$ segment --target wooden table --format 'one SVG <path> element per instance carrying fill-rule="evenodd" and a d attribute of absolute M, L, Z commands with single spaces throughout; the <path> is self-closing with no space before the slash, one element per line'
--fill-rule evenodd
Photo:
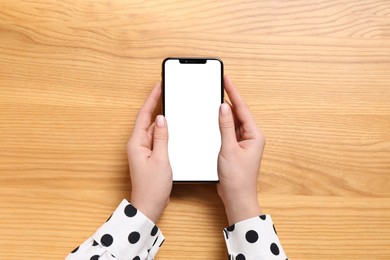
<path fill-rule="evenodd" d="M 223 59 L 226 71 L 237 85 L 267 137 L 267 141 L 259 182 L 259 197 L 264 211 L 272 215 L 284 248 L 291 259 L 390 259 L 390 1 L 365 1 L 172 1 L 88 0 L 19 1 L 1 0 L 0 5 L 0 259 L 63 259 L 66 254 L 94 232 L 106 219 L 122 198 L 130 198 L 130 183 L 125 147 L 132 130 L 136 114 L 155 82 L 160 81 L 161 61 L 167 56 L 215 56 Z M 227 223 L 223 207 L 212 185 L 178 185 L 173 188 L 171 202 L 158 224 L 167 238 L 156 259 L 226 259 L 226 251 L 221 230 Z"/>

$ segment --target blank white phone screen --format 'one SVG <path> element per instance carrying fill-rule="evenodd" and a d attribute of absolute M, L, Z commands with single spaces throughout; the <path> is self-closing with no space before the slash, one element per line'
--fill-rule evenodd
<path fill-rule="evenodd" d="M 219 60 L 209 59 L 204 63 L 180 63 L 178 59 L 167 59 L 164 65 L 164 97 L 165 115 L 167 122 L 169 134 L 168 149 L 169 158 L 172 168 L 174 181 L 218 181 L 217 166 L 217 161 L 221 143 L 218 119 L 222 93 L 222 64 Z"/>

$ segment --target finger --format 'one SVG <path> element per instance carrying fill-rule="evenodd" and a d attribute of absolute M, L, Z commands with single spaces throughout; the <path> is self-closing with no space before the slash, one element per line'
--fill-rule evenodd
<path fill-rule="evenodd" d="M 153 134 L 153 149 L 152 156 L 154 157 L 156 156 L 163 159 L 168 158 L 168 132 L 166 120 L 164 116 L 159 114 L 156 118 L 155 122 L 155 126 Z"/>
<path fill-rule="evenodd" d="M 156 108 L 158 102 L 161 94 L 161 85 L 159 82 L 153 89 L 146 100 L 144 104 L 141 108 L 137 116 L 134 127 L 133 135 L 136 135 L 138 138 L 147 131 L 151 123 L 151 118 L 155 108 Z"/>
<path fill-rule="evenodd" d="M 234 123 L 236 130 L 237 132 L 237 128 L 238 130 L 241 124 L 237 118 L 237 117 L 234 112 L 233 110 L 232 112 Z M 229 101 L 225 100 L 225 104 L 226 102 L 230 107 L 231 109 L 232 107 L 232 105 Z"/>
<path fill-rule="evenodd" d="M 237 145 L 237 142 L 236 133 L 233 115 L 230 105 L 228 103 L 224 103 L 220 105 L 219 122 L 219 126 L 221 134 L 222 145 L 222 149 L 226 148 L 228 149 Z"/>
<path fill-rule="evenodd" d="M 147 141 L 150 146 L 151 150 L 153 147 L 152 148 L 153 141 L 153 136 L 155 125 L 154 121 L 149 127 L 147 130 Z"/>
<path fill-rule="evenodd" d="M 246 134 L 255 134 L 257 130 L 257 126 L 255 121 L 248 107 L 243 100 L 238 91 L 230 79 L 226 74 L 224 77 L 224 87 L 229 98 L 232 103 L 232 108 L 233 112 L 237 118 L 238 121 L 243 125 L 244 129 L 249 133 Z"/>

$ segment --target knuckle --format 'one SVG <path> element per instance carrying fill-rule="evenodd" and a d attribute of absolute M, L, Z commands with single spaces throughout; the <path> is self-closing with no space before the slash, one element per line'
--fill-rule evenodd
<path fill-rule="evenodd" d="M 233 144 L 225 142 L 223 142 L 221 147 L 220 154 L 221 156 L 225 158 L 231 156 L 229 155 L 234 155 L 236 152 L 236 148 Z"/>
<path fill-rule="evenodd" d="M 231 120 L 223 120 L 220 125 L 222 129 L 224 129 L 233 128 L 234 126 L 234 122 Z"/>
<path fill-rule="evenodd" d="M 133 142 L 131 139 L 129 139 L 126 145 L 127 150 L 128 152 L 134 147 Z"/>
<path fill-rule="evenodd" d="M 155 140 L 167 140 L 168 138 L 168 133 L 165 131 L 157 131 L 153 134 L 155 135 L 153 136 Z"/>
<path fill-rule="evenodd" d="M 133 158 L 134 155 L 137 154 L 135 150 L 135 148 L 131 147 L 127 147 L 127 155 L 129 159 Z"/>
<path fill-rule="evenodd" d="M 259 129 L 257 131 L 257 138 L 259 142 L 261 145 L 265 145 L 266 141 L 266 137 L 263 132 Z"/>
<path fill-rule="evenodd" d="M 126 147 L 127 153 L 129 157 L 137 153 L 137 147 L 135 143 L 134 144 L 134 140 L 130 139 L 127 143 Z"/>
<path fill-rule="evenodd" d="M 164 165 L 168 160 L 167 155 L 166 157 L 164 152 L 163 154 L 160 154 L 154 158 L 156 163 L 159 165 Z"/>

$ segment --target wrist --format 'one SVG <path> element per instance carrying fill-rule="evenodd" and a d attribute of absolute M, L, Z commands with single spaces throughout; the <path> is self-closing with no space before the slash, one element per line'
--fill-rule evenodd
<path fill-rule="evenodd" d="M 139 210 L 147 217 L 152 221 L 155 223 L 158 221 L 167 204 L 160 203 L 156 203 L 149 201 L 138 200 L 137 198 L 132 198 L 130 202 L 133 206 Z"/>
<path fill-rule="evenodd" d="M 223 199 L 224 204 L 229 226 L 238 222 L 251 218 L 258 216 L 263 214 L 258 201 L 257 196 L 250 197 L 237 197 L 230 199 Z"/>

